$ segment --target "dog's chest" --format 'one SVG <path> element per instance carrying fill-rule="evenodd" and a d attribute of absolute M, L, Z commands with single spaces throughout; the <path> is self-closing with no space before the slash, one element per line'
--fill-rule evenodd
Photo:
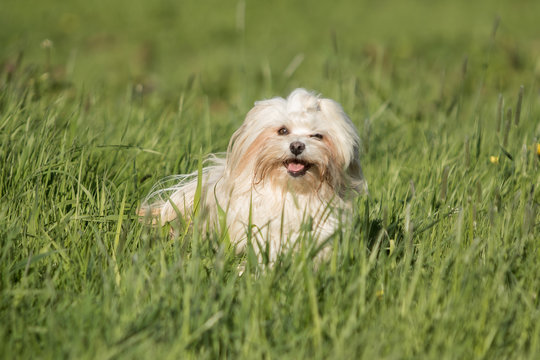
<path fill-rule="evenodd" d="M 251 223 L 263 236 L 267 235 L 271 238 L 287 238 L 305 229 L 310 225 L 312 230 L 318 234 L 332 232 L 335 225 L 334 218 L 330 208 L 317 196 L 292 194 L 288 192 L 284 194 L 263 188 L 238 196 L 232 196 L 229 211 L 231 226 L 240 225 L 244 228 Z"/>

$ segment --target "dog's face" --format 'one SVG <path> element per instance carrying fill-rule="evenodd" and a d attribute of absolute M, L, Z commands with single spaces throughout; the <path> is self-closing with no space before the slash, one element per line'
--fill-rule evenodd
<path fill-rule="evenodd" d="M 249 112 L 243 125 L 233 136 L 229 145 L 228 166 L 231 175 L 238 179 L 250 178 L 253 184 L 270 183 L 276 187 L 302 193 L 319 191 L 324 185 L 332 191 L 340 191 L 347 186 L 354 188 L 363 181 L 358 158 L 359 139 L 354 126 L 337 103 L 328 99 L 322 99 L 302 89 L 297 89 L 286 99 L 278 98 L 257 102 L 254 108 Z"/>

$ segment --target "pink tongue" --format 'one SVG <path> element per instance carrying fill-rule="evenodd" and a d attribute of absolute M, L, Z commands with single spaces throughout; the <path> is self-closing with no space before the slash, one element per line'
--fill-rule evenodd
<path fill-rule="evenodd" d="M 303 170 L 305 166 L 305 165 L 300 163 L 296 163 L 292 162 L 293 163 L 289 163 L 287 167 L 288 171 L 294 172 L 298 172 Z"/>

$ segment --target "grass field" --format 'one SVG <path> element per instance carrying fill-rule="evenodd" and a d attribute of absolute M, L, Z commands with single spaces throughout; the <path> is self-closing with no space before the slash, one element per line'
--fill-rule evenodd
<path fill-rule="evenodd" d="M 33 2 L 4 0 L 0 14 L 0 292 L 0 352 L 2 358 L 55 359 L 315 358 L 356 359 L 540 359 L 540 39 L 537 1 L 341 1 L 333 2 L 283 1 L 52 1 Z M 340 102 L 359 130 L 363 143 L 362 161 L 371 196 L 356 199 L 354 223 L 333 239 L 333 259 L 314 270 L 308 254 L 284 254 L 276 266 L 263 272 L 252 259 L 236 255 L 218 236 L 197 230 L 170 239 L 167 230 L 142 226 L 135 211 L 153 184 L 168 175 L 194 171 L 202 154 L 225 150 L 228 140 L 256 99 L 286 95 L 297 86 L 313 89 Z M 247 260 L 246 272 L 239 277 L 238 266 Z"/>

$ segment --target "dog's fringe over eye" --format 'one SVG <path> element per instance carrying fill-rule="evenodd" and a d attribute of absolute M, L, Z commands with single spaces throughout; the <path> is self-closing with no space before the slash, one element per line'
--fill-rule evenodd
<path fill-rule="evenodd" d="M 322 140 L 323 139 L 323 135 L 318 133 L 316 134 L 314 134 L 309 137 L 316 138 L 319 140 Z"/>
<path fill-rule="evenodd" d="M 287 128 L 286 127 L 282 127 L 278 130 L 278 134 L 281 135 L 287 135 L 289 132 Z"/>

